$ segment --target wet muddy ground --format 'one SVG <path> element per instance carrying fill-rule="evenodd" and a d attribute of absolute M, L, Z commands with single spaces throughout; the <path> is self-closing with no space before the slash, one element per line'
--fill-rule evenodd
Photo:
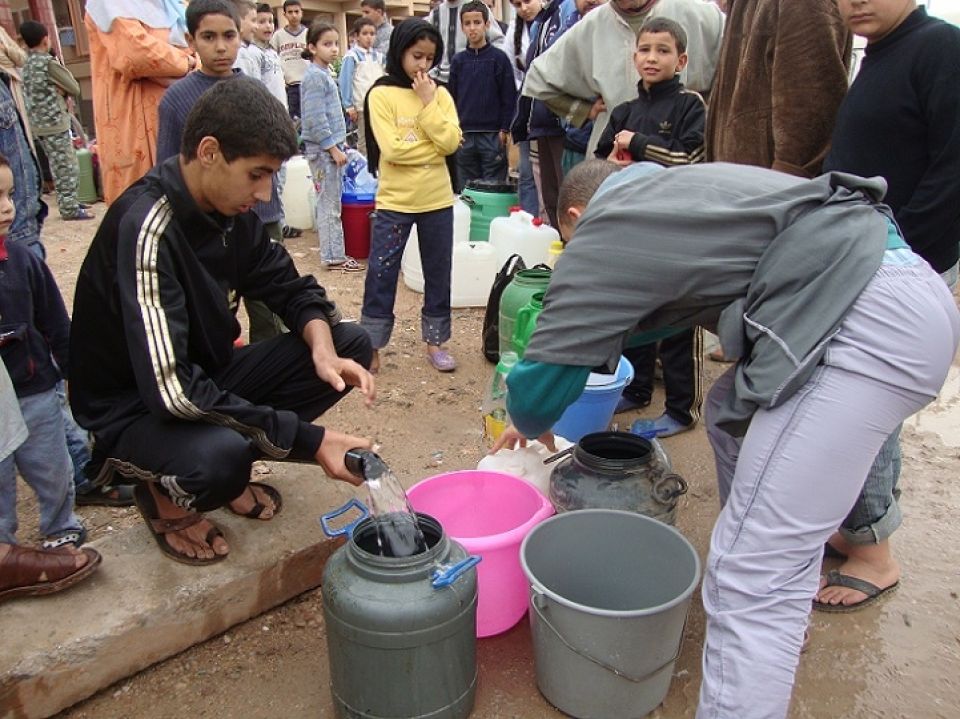
<path fill-rule="evenodd" d="M 893 541 L 904 572 L 900 591 L 878 606 L 857 614 L 812 616 L 810 647 L 800 661 L 791 719 L 852 716 L 866 718 L 951 719 L 960 715 L 960 525 L 960 367 L 955 367 L 940 399 L 907 423 L 904 432 L 903 506 L 907 521 Z M 331 717 L 320 593 L 318 589 L 101 692 L 63 714 L 70 719 L 221 717 Z M 453 375 L 441 376 L 427 366 L 419 339 L 419 296 L 402 287 L 397 302 L 398 326 L 378 381 L 379 399 L 374 410 L 365 410 L 357 397 L 347 398 L 323 420 L 332 427 L 377 438 L 384 454 L 406 486 L 434 473 L 475 466 L 483 451 L 479 405 L 491 369 L 479 352 L 480 309 L 455 310 L 453 348 L 461 365 Z M 528 626 L 523 622 L 507 634 L 479 641 L 480 683 L 474 716 L 482 719 L 560 717 L 537 693 Z M 704 556 L 717 505 L 712 459 L 702 427 L 666 441 L 667 451 L 691 487 L 679 510 L 678 527 Z M 651 716 L 664 719 L 694 716 L 704 624 L 697 593 L 671 691 L 665 703 Z M 96 223 L 62 223 L 53 218 L 44 234 L 52 265 L 69 306 L 76 274 Z M 313 248 L 316 236 L 309 234 L 287 245 L 303 272 L 313 272 L 351 318 L 359 315 L 363 276 L 321 271 Z M 95 536 L 140 521 L 131 510 L 83 509 Z M 317 471 L 299 466 L 267 464 L 280 487 L 286 472 Z M 706 381 L 716 379 L 723 367 L 706 361 Z M 657 408 L 624 417 L 656 415 Z M 28 520 L 21 536 L 28 540 L 32 529 Z M 32 501 L 24 499 L 23 511 L 28 512 Z"/>

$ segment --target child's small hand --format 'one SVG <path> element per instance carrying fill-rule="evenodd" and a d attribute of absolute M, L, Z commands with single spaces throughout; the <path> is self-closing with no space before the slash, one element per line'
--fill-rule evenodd
<path fill-rule="evenodd" d="M 629 154 L 629 146 L 635 134 L 634 132 L 627 130 L 620 130 L 615 137 L 615 145 L 621 150 Z"/>
<path fill-rule="evenodd" d="M 339 167 L 343 167 L 347 162 L 348 159 L 345 153 L 337 147 L 335 146 L 330 148 L 329 152 L 336 165 Z"/>
<path fill-rule="evenodd" d="M 614 163 L 622 167 L 632 164 L 632 158 L 629 152 L 622 150 L 615 144 L 609 155 L 605 158 L 610 162 Z"/>
<path fill-rule="evenodd" d="M 346 109 L 346 114 L 350 121 L 356 124 L 358 117 L 358 111 L 354 107 L 350 107 Z"/>
<path fill-rule="evenodd" d="M 419 72 L 413 81 L 412 88 L 421 100 L 424 106 L 428 105 L 435 98 L 436 92 L 436 85 L 430 77 L 425 73 Z"/>
<path fill-rule="evenodd" d="M 606 111 L 606 107 L 604 102 L 602 98 L 598 98 L 593 104 L 588 114 L 588 118 L 592 121 L 596 119 L 598 115 Z"/>
<path fill-rule="evenodd" d="M 508 142 L 510 137 L 510 133 L 508 131 L 502 130 L 499 133 L 499 137 L 500 145 L 505 148 L 508 146 Z"/>

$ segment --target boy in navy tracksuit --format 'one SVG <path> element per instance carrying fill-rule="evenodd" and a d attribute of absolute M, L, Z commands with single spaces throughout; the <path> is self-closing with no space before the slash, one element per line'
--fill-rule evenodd
<path fill-rule="evenodd" d="M 704 157 L 705 104 L 699 94 L 684 89 L 678 74 L 686 64 L 686 34 L 680 25 L 669 19 L 658 17 L 647 21 L 640 29 L 634 61 L 641 79 L 637 99 L 620 105 L 613 109 L 610 120 L 597 145 L 596 156 L 622 164 L 640 161 L 653 162 L 667 167 L 702 162 Z M 666 398 L 664 414 L 654 420 L 638 420 L 631 430 L 644 435 L 666 437 L 692 428 L 699 418 L 702 402 L 702 330 L 695 328 L 685 330 L 654 345 L 645 345 L 624 351 L 635 368 L 635 379 L 625 390 L 617 411 L 626 411 L 648 405 L 652 396 L 654 366 L 658 352 L 661 360 Z"/>
<path fill-rule="evenodd" d="M 474 0 L 461 7 L 460 20 L 469 45 L 465 50 L 456 54 L 451 62 L 448 89 L 455 102 L 464 138 L 462 146 L 457 154 L 458 175 L 455 190 L 459 192 L 468 180 L 505 180 L 507 172 L 507 156 L 506 143 L 516 103 L 516 90 L 510 60 L 505 54 L 487 42 L 486 33 L 490 26 L 489 9 L 481 0 Z"/>

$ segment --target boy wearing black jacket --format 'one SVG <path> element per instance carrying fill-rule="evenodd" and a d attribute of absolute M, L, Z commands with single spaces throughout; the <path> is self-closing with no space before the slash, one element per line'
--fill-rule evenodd
<path fill-rule="evenodd" d="M 516 104 L 516 88 L 509 57 L 486 41 L 486 33 L 490 26 L 489 10 L 481 0 L 474 0 L 465 4 L 460 11 L 460 20 L 468 45 L 466 49 L 456 54 L 451 62 L 448 89 L 455 102 L 464 138 L 462 146 L 457 154 L 458 178 L 455 189 L 459 192 L 468 181 L 478 179 L 503 182 L 507 174 L 507 139 Z"/>
<path fill-rule="evenodd" d="M 356 385 L 371 403 L 374 396 L 369 338 L 358 325 L 341 321 L 340 311 L 311 276 L 300 276 L 285 248 L 271 240 L 251 207 L 270 196 L 272 179 L 283 162 L 297 152 L 297 136 L 282 105 L 256 80 L 240 77 L 215 85 L 201 96 L 188 116 L 179 155 L 159 164 L 111 205 L 81 267 L 75 294 L 70 376 L 71 396 L 77 421 L 95 434 L 94 462 L 100 466 L 97 483 L 106 483 L 116 474 L 138 481 L 134 499 L 163 553 L 187 564 L 205 564 L 225 558 L 229 548 L 221 532 L 200 513 L 223 506 L 247 518 L 268 520 L 281 510 L 281 498 L 276 488 L 250 481 L 251 464 L 261 458 L 317 462 L 329 476 L 353 481 L 342 460 L 347 449 L 369 446 L 371 442 L 311 424 Z M 291 328 L 291 332 L 235 350 L 240 328 L 236 314 L 240 298 L 261 300 Z"/>
<path fill-rule="evenodd" d="M 634 61 L 641 79 L 637 99 L 617 106 L 610 115 L 610 120 L 597 145 L 596 157 L 624 165 L 641 161 L 651 162 L 668 167 L 700 163 L 704 158 L 705 103 L 699 94 L 685 89 L 679 79 L 679 73 L 687 63 L 686 33 L 678 23 L 662 16 L 646 21 L 639 31 Z M 654 367 L 658 353 L 661 360 L 666 398 L 664 413 L 655 420 L 637 420 L 631 431 L 648 436 L 667 437 L 691 429 L 699 419 L 702 405 L 702 329 L 685 330 L 654 345 L 626 349 L 625 355 L 634 367 L 635 379 L 625 390 L 616 412 L 622 412 L 647 406 L 652 398 Z"/>

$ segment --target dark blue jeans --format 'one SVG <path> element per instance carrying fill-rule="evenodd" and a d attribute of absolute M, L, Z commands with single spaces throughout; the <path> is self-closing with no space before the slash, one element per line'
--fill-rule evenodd
<path fill-rule="evenodd" d="M 428 344 L 438 346 L 450 339 L 451 331 L 451 271 L 453 236 L 453 207 L 423 213 L 407 213 L 378 209 L 374 223 L 367 269 L 361 321 L 361 325 L 369 335 L 374 349 L 380 349 L 388 343 L 393 330 L 395 297 L 403 252 L 412 227 L 416 223 L 425 287 L 421 324 L 423 341 Z"/>
<path fill-rule="evenodd" d="M 465 132 L 463 144 L 457 153 L 458 181 L 458 189 L 462 189 L 468 181 L 477 179 L 493 181 L 504 181 L 507 176 L 507 163 L 506 150 L 500 141 L 499 132 Z"/>

